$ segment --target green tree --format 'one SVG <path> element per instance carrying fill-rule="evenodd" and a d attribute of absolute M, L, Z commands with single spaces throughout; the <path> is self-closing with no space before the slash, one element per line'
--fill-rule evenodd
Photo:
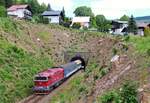
<path fill-rule="evenodd" d="M 7 8 L 14 4 L 16 2 L 13 0 L 5 0 L 5 4 L 6 8 Z"/>
<path fill-rule="evenodd" d="M 74 12 L 75 16 L 90 16 L 91 17 L 95 15 L 93 14 L 91 9 L 92 8 L 90 8 L 86 6 L 83 6 L 76 8 Z"/>
<path fill-rule="evenodd" d="M 4 6 L 5 8 L 5 0 L 0 0 L 0 6 Z"/>
<path fill-rule="evenodd" d="M 6 17 L 7 16 L 6 9 L 4 6 L 0 6 L 0 17 Z"/>
<path fill-rule="evenodd" d="M 92 16 L 90 19 L 91 24 L 90 22 L 91 26 L 92 27 L 97 28 L 96 19 L 96 17 Z"/>
<path fill-rule="evenodd" d="M 39 8 L 38 12 L 41 13 L 45 11 L 46 9 L 47 11 L 47 7 L 43 2 L 39 7 Z"/>
<path fill-rule="evenodd" d="M 31 10 L 33 14 L 39 14 L 40 13 L 39 9 L 40 5 L 37 0 L 28 0 L 28 4 L 31 6 Z"/>
<path fill-rule="evenodd" d="M 63 6 L 62 13 L 62 19 L 64 22 L 65 18 L 65 10 Z"/>
<path fill-rule="evenodd" d="M 132 15 L 128 22 L 128 32 L 130 33 L 137 34 L 137 31 L 138 29 L 135 21 L 133 15 Z"/>
<path fill-rule="evenodd" d="M 129 16 L 125 15 L 124 15 L 119 19 L 122 21 L 129 21 Z"/>
<path fill-rule="evenodd" d="M 107 20 L 104 15 L 97 15 L 96 18 L 96 25 L 98 26 L 98 30 L 101 32 L 107 32 L 111 27 L 110 21 Z"/>
<path fill-rule="evenodd" d="M 52 10 L 51 6 L 52 5 L 48 4 L 47 10 L 50 11 Z"/>

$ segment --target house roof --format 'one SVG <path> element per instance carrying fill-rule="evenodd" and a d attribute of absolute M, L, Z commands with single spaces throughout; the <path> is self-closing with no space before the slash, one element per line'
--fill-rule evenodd
<path fill-rule="evenodd" d="M 18 9 L 24 9 L 28 7 L 28 5 L 13 5 L 6 10 L 8 11 L 14 11 Z"/>
<path fill-rule="evenodd" d="M 90 22 L 90 17 L 73 17 L 72 22 Z"/>
<path fill-rule="evenodd" d="M 127 24 L 129 22 L 127 21 L 123 21 L 117 20 L 113 20 L 113 22 L 115 22 L 123 24 Z"/>
<path fill-rule="evenodd" d="M 42 16 L 59 16 L 61 13 L 61 11 L 44 11 L 42 14 Z"/>

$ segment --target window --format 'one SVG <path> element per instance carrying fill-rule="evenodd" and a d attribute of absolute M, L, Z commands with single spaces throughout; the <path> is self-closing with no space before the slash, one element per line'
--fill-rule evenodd
<path fill-rule="evenodd" d="M 41 80 L 45 81 L 48 80 L 47 77 L 35 77 L 35 80 L 38 80 L 43 81 Z"/>

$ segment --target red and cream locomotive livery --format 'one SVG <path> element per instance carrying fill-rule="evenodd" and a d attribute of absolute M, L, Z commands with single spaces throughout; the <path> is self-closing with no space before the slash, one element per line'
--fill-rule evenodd
<path fill-rule="evenodd" d="M 79 56 L 75 56 L 77 57 L 72 58 L 70 62 L 64 65 L 59 66 L 61 67 L 56 67 L 48 69 L 39 73 L 36 76 L 35 74 L 34 81 L 35 86 L 33 87 L 33 91 L 37 94 L 48 94 L 51 90 L 59 85 L 65 80 L 75 73 L 76 72 L 81 69 L 85 69 L 85 62 L 83 58 Z"/>

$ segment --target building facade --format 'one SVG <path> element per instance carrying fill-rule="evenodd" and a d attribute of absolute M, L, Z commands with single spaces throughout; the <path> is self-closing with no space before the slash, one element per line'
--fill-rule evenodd
<path fill-rule="evenodd" d="M 10 17 L 11 16 L 19 18 L 30 19 L 32 18 L 32 13 L 30 7 L 27 5 L 13 5 L 7 9 L 7 13 Z"/>

